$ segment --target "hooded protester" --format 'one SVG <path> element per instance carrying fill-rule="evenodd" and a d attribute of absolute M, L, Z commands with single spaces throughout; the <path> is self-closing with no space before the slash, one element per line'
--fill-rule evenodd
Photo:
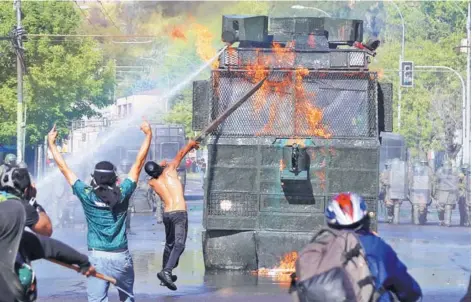
<path fill-rule="evenodd" d="M 50 220 L 42 207 L 36 201 L 36 190 L 32 184 L 28 170 L 24 168 L 13 167 L 0 175 L 0 183 L 2 191 L 0 193 L 0 249 L 2 253 L 0 260 L 0 302 L 26 302 L 35 301 L 37 294 L 37 287 L 35 275 L 30 262 L 39 259 L 55 259 L 71 265 L 76 264 L 81 268 L 81 272 L 88 276 L 96 273 L 86 255 L 81 254 L 70 247 L 59 241 L 49 238 L 52 232 Z M 35 233 L 24 231 L 25 226 L 29 228 Z"/>
<path fill-rule="evenodd" d="M 107 161 L 102 161 L 97 163 L 95 167 L 90 185 L 91 185 L 96 196 L 110 207 L 113 211 L 115 207 L 119 202 L 121 198 L 121 193 L 120 189 L 117 185 L 118 176 L 117 175 L 116 169 L 113 164 Z"/>
<path fill-rule="evenodd" d="M 122 289 L 130 294 L 129 296 L 119 290 L 120 301 L 133 302 L 134 271 L 132 258 L 128 248 L 128 242 L 126 232 L 126 223 L 130 198 L 136 188 L 139 175 L 143 167 L 151 143 L 152 133 L 149 123 L 143 122 L 140 128 L 146 136 L 126 179 L 117 184 L 118 178 L 115 166 L 107 161 L 101 161 L 95 165 L 90 185 L 79 179 L 73 171 L 66 164 L 55 143 L 57 136 L 57 132 L 54 125 L 48 136 L 49 147 L 58 167 L 72 188 L 82 205 L 86 219 L 88 228 L 87 239 L 90 261 L 99 271 L 116 279 Z M 87 288 L 88 302 L 108 301 L 108 294 L 109 282 L 93 278 L 88 281 Z"/>
<path fill-rule="evenodd" d="M 381 302 L 400 301 L 409 302 L 418 301 L 422 296 L 421 288 L 412 276 L 408 273 L 407 268 L 397 256 L 393 248 L 370 230 L 370 218 L 368 214 L 367 205 L 363 198 L 355 193 L 345 192 L 335 196 L 326 208 L 325 214 L 328 226 L 317 233 L 312 240 L 299 254 L 296 266 L 298 271 L 293 277 L 291 292 L 297 294 L 300 301 L 309 302 L 350 301 L 374 301 Z"/>

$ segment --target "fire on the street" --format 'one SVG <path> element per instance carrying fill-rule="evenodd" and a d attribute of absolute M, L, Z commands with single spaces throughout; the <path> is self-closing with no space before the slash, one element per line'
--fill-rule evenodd
<path fill-rule="evenodd" d="M 295 263 L 298 256 L 297 252 L 293 251 L 283 255 L 283 256 L 278 266 L 271 269 L 261 268 L 257 270 L 252 272 L 255 275 L 272 277 L 274 280 L 284 282 L 291 282 L 291 274 L 295 272 Z"/>

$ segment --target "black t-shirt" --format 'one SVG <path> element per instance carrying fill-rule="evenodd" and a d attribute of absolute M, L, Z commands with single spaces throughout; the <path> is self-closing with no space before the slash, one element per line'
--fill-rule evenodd
<path fill-rule="evenodd" d="M 25 226 L 30 227 L 30 228 L 36 224 L 39 220 L 39 214 L 34 207 L 29 204 L 28 202 L 24 201 L 22 201 L 23 205 L 25 209 L 26 215 Z"/>
<path fill-rule="evenodd" d="M 11 194 L 1 190 L 0 195 L 0 202 L 8 200 L 13 200 L 21 203 L 23 206 L 26 215 L 25 226 L 30 228 L 36 224 L 39 220 L 39 215 L 37 211 L 36 212 L 36 208 L 29 204 L 29 202 L 25 200 L 19 198 L 14 195 Z"/>
<path fill-rule="evenodd" d="M 7 199 L 0 202 L 0 249 L 1 253 L 0 262 L 0 301 L 16 301 L 15 299 L 21 296 L 19 291 L 14 288 L 19 285 L 19 281 L 13 269 L 18 249 L 25 225 L 24 205 L 17 199 Z"/>

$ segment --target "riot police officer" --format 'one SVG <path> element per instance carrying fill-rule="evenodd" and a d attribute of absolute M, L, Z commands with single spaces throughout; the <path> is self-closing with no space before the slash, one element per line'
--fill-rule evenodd
<path fill-rule="evenodd" d="M 419 225 L 419 224 L 424 225 L 427 220 L 427 207 L 431 199 L 432 181 L 433 175 L 432 170 L 428 167 L 428 163 L 426 160 L 422 160 L 414 164 L 410 175 L 409 190 L 409 199 L 412 205 L 412 219 L 414 224 Z"/>
<path fill-rule="evenodd" d="M 7 170 L 13 166 L 16 166 L 17 162 L 17 158 L 16 155 L 10 153 L 5 156 L 3 163 L 0 167 L 0 175 L 2 174 L 4 170 Z"/>
<path fill-rule="evenodd" d="M 460 221 L 460 225 L 466 227 L 470 226 L 471 221 L 471 212 L 470 189 L 470 166 L 467 164 L 462 166 L 460 175 L 459 176 L 459 203 Z"/>
<path fill-rule="evenodd" d="M 439 222 L 439 226 L 450 226 L 451 222 L 452 210 L 455 209 L 455 206 L 458 200 L 459 194 L 458 185 L 459 187 L 459 176 L 453 169 L 451 161 L 446 161 L 443 165 L 437 172 L 435 178 L 434 186 L 433 199 L 435 201 L 438 212 Z"/>
<path fill-rule="evenodd" d="M 385 212 L 386 195 L 388 179 L 388 175 L 390 167 L 390 162 L 386 160 L 384 170 L 380 173 L 379 184 L 379 197 L 380 205 L 379 205 L 381 213 L 385 216 L 388 216 Z"/>
<path fill-rule="evenodd" d="M 387 209 L 388 223 L 399 224 L 400 208 L 401 204 L 404 199 L 406 199 L 406 191 L 407 187 L 406 176 L 406 166 L 405 162 L 397 158 L 391 161 L 389 169 L 382 175 L 382 183 L 386 190 L 385 199 L 385 204 Z"/>

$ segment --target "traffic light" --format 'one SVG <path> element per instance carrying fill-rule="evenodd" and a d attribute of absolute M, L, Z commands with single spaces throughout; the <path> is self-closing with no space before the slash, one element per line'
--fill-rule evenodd
<path fill-rule="evenodd" d="M 404 87 L 413 87 L 413 62 L 409 61 L 402 61 L 401 64 L 401 86 Z"/>

